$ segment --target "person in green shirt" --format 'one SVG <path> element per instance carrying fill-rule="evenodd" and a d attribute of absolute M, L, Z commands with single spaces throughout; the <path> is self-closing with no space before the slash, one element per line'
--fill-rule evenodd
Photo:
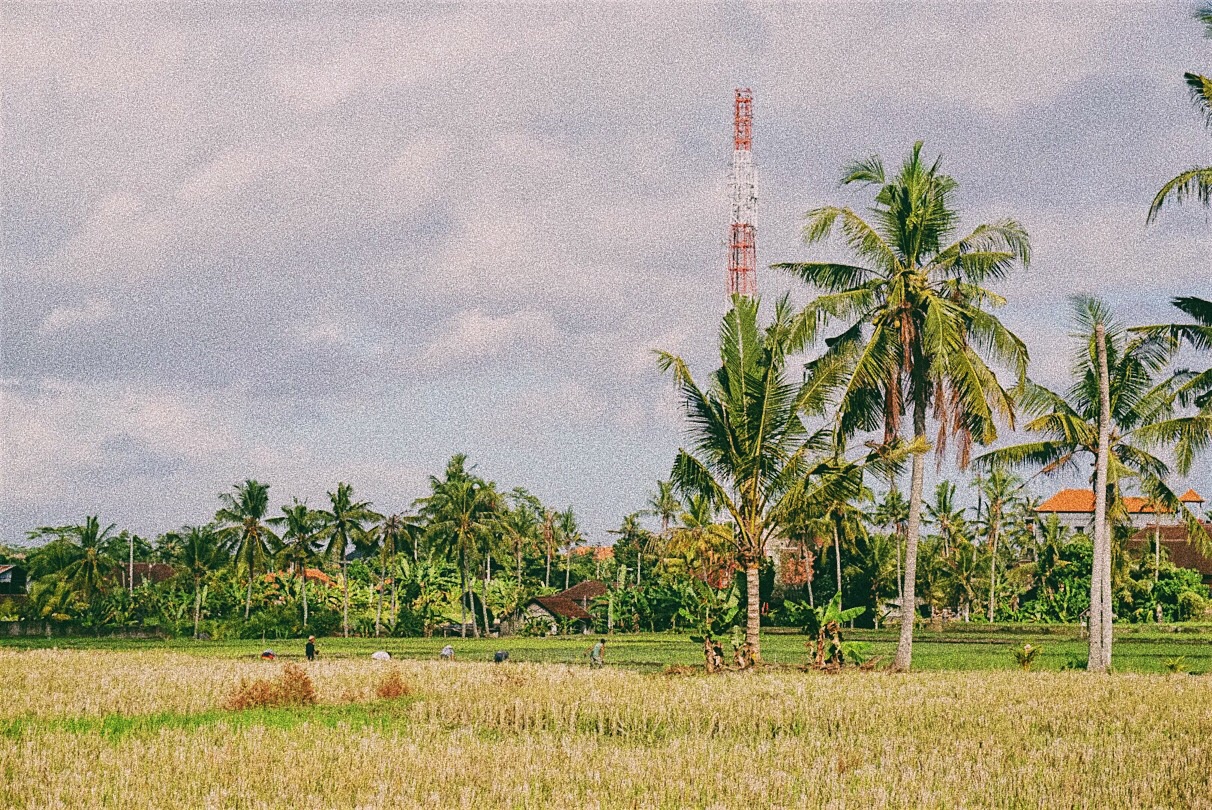
<path fill-rule="evenodd" d="M 591 667 L 596 668 L 604 666 L 603 660 L 604 648 L 606 641 L 603 637 L 594 644 L 589 653 Z"/>

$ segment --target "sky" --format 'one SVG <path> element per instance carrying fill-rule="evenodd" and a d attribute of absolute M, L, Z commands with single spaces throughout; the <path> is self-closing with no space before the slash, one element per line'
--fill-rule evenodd
<path fill-rule="evenodd" d="M 1126 324 L 1178 321 L 1172 295 L 1212 296 L 1208 214 L 1195 206 L 1172 209 L 1147 228 L 1144 215 L 1156 188 L 1183 168 L 1207 164 L 1212 138 L 1185 94 L 1184 70 L 1212 71 L 1212 48 L 1184 3 L 677 5 L 196 4 L 4 3 L 0 136 L 0 542 L 19 542 L 31 527 L 81 521 L 88 514 L 147 535 L 210 519 L 220 493 L 249 477 L 269 483 L 274 509 L 296 495 L 318 508 L 341 480 L 383 512 L 405 510 L 458 451 L 505 489 L 524 485 L 553 507 L 573 506 L 591 543 L 643 505 L 686 437 L 672 382 L 657 371 L 653 348 L 682 353 L 700 377 L 711 372 L 725 298 L 726 189 L 735 87 L 754 90 L 759 288 L 767 303 L 785 291 L 806 302 L 808 291 L 765 265 L 844 254 L 800 240 L 803 212 L 823 204 L 869 205 L 871 193 L 838 185 L 845 163 L 874 153 L 896 166 L 918 138 L 956 180 L 963 225 L 1012 216 L 1030 231 L 1033 263 L 997 288 L 1009 301 L 999 315 L 1028 342 L 1033 379 L 1063 387 L 1069 363 L 1068 295 L 1101 295 Z M 1207 461 L 1184 484 L 1212 491 Z"/>

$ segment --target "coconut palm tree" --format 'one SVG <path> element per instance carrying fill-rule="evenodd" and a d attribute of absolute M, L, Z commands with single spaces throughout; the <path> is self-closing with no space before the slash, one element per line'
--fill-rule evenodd
<path fill-rule="evenodd" d="M 574 550 L 585 541 L 580 529 L 573 509 L 570 505 L 566 510 L 560 513 L 558 527 L 565 559 L 565 591 L 570 587 L 570 578 L 571 558 Z"/>
<path fill-rule="evenodd" d="M 899 434 L 901 413 L 908 405 L 914 441 L 925 448 L 931 405 L 939 426 L 934 449 L 942 454 L 950 438 L 956 441 L 960 468 L 966 466 L 972 443 L 986 444 L 996 439 L 998 419 L 1013 426 L 1013 403 L 984 357 L 1024 379 L 1028 360 L 1027 347 L 988 310 L 1005 302 L 984 286 L 1005 278 L 1013 268 L 1030 260 L 1027 232 L 1012 219 L 983 224 L 956 240 L 958 215 L 951 201 L 957 182 L 940 171 L 940 162 L 924 163 L 919 141 L 897 175 L 889 177 L 878 155 L 850 164 L 842 183 L 878 187 L 869 220 L 848 207 L 826 206 L 809 212 L 804 236 L 809 245 L 826 239 L 837 229 L 859 263 L 818 262 L 777 264 L 823 293 L 802 312 L 802 331 L 810 334 L 831 321 L 842 320 L 846 329 L 828 343 L 828 353 L 849 358 L 853 371 L 842 392 L 836 421 L 839 436 L 884 427 L 885 442 Z M 907 525 L 901 633 L 893 668 L 901 672 L 910 669 L 915 608 L 916 555 L 921 521 L 925 449 L 913 456 Z"/>
<path fill-rule="evenodd" d="M 672 481 L 657 481 L 657 491 L 650 495 L 646 514 L 658 518 L 661 523 L 661 538 L 667 542 L 669 538 L 670 526 L 682 511 L 682 505 L 676 495 Z"/>
<path fill-rule="evenodd" d="M 343 636 L 349 637 L 349 609 L 348 550 L 351 545 L 364 546 L 370 543 L 368 524 L 381 520 L 383 516 L 373 511 L 370 502 L 355 502 L 352 485 L 340 482 L 336 490 L 328 492 L 331 508 L 319 511 L 322 527 L 319 537 L 327 541 L 324 553 L 328 559 L 339 561 L 342 573 L 343 605 Z"/>
<path fill-rule="evenodd" d="M 691 448 L 679 450 L 670 477 L 685 496 L 705 495 L 735 523 L 735 559 L 746 577 L 747 595 L 746 645 L 749 659 L 760 660 L 760 604 L 758 571 L 769 537 L 786 529 L 798 513 L 830 498 L 853 496 L 861 489 L 862 465 L 840 460 L 831 453 L 830 431 L 811 433 L 800 416 L 821 416 L 833 391 L 842 379 L 836 366 L 825 367 L 798 383 L 787 379 L 787 355 L 802 348 L 804 337 L 797 332 L 792 310 L 785 298 L 778 303 L 773 322 L 763 330 L 758 325 L 758 301 L 734 295 L 731 310 L 724 316 L 720 339 L 721 365 L 705 388 L 696 383 L 685 360 L 666 352 L 658 352 L 660 369 L 671 373 L 680 391 L 690 425 Z"/>
<path fill-rule="evenodd" d="M 271 543 L 276 543 L 278 539 L 264 522 L 268 506 L 268 484 L 262 484 L 249 478 L 242 484 L 232 486 L 236 493 L 223 493 L 219 495 L 222 506 L 215 514 L 215 521 L 219 526 L 218 535 L 234 558 L 237 565 L 247 570 L 248 584 L 244 618 L 248 620 L 251 610 L 253 586 L 258 566 L 262 566 L 271 551 Z"/>
<path fill-rule="evenodd" d="M 698 578 L 714 587 L 720 585 L 727 552 L 733 541 L 733 530 L 729 525 L 718 521 L 717 511 L 708 497 L 698 493 L 687 500 L 686 509 L 679 517 L 679 524 L 671 532 L 670 551 L 685 558 L 689 570 L 698 570 Z"/>
<path fill-rule="evenodd" d="M 200 526 L 187 526 L 179 533 L 174 533 L 173 538 L 179 544 L 179 551 L 176 557 L 184 564 L 193 580 L 194 590 L 193 638 L 198 639 L 201 613 L 203 605 L 203 591 L 202 580 L 211 572 L 217 570 L 228 562 L 229 558 L 220 540 L 218 533 L 212 523 Z"/>
<path fill-rule="evenodd" d="M 1190 346 L 1199 351 L 1212 351 L 1212 301 L 1194 297 L 1178 297 L 1170 300 L 1173 305 L 1192 319 L 1195 323 L 1180 323 L 1140 327 L 1135 327 L 1130 331 L 1153 335 L 1169 335 L 1171 339 Z M 1212 367 L 1200 373 L 1179 372 L 1178 380 L 1181 384 L 1178 390 L 1180 402 L 1184 405 L 1191 404 L 1202 410 L 1212 412 Z"/>
<path fill-rule="evenodd" d="M 1193 542 L 1206 548 L 1210 545 L 1207 532 L 1170 486 L 1171 468 L 1156 452 L 1172 451 L 1178 473 L 1187 474 L 1197 454 L 1212 444 L 1212 414 L 1182 412 L 1182 377 L 1163 374 L 1176 348 L 1176 340 L 1163 330 L 1131 332 L 1115 321 L 1108 307 L 1096 299 L 1081 297 L 1072 299 L 1079 347 L 1074 368 L 1075 381 L 1063 395 L 1033 383 L 1025 383 L 1019 400 L 1025 412 L 1034 417 L 1024 427 L 1041 438 L 988 452 L 978 460 L 982 465 L 1037 469 L 1046 475 L 1077 469 L 1083 459 L 1093 465 L 1097 523 L 1127 520 L 1122 484 L 1132 480 L 1151 502 L 1185 519 Z M 1109 532 L 1096 525 L 1093 584 L 1106 599 L 1092 598 L 1091 669 L 1104 669 L 1110 664 L 1110 626 L 1094 630 L 1095 619 L 1109 626 L 1109 582 L 1111 559 Z M 1107 375 L 1100 373 L 1101 360 L 1106 362 Z M 1106 399 L 1107 420 L 1100 417 Z"/>
<path fill-rule="evenodd" d="M 941 481 L 936 486 L 934 503 L 926 506 L 926 524 L 937 527 L 943 546 L 943 557 L 948 556 L 956 538 L 963 535 L 967 527 L 966 510 L 956 505 L 956 487 L 951 481 Z"/>
<path fill-rule="evenodd" d="M 282 516 L 268 519 L 267 523 L 283 527 L 281 535 L 282 548 L 279 554 L 289 566 L 292 573 L 297 572 L 301 577 L 301 598 L 303 627 L 307 628 L 309 619 L 309 609 L 307 589 L 307 565 L 316 560 L 323 517 L 320 513 L 309 508 L 306 503 L 295 498 L 290 506 L 281 506 Z"/>
<path fill-rule="evenodd" d="M 996 569 L 1000 538 L 1007 515 L 1013 507 L 1014 499 L 1024 482 L 1004 469 L 994 469 L 990 475 L 984 478 L 981 488 L 985 504 L 984 520 L 990 560 L 989 600 L 988 605 L 988 620 L 991 624 L 995 619 L 997 570 Z"/>
<path fill-rule="evenodd" d="M 1177 205 L 1192 197 L 1206 207 L 1212 200 L 1212 167 L 1194 167 L 1183 172 L 1166 182 L 1156 194 L 1150 206 L 1147 216 L 1147 222 L 1153 222 L 1167 201 L 1172 201 Z M 1186 72 L 1184 78 L 1192 101 L 1201 114 L 1206 125 L 1212 125 L 1212 79 L 1201 74 Z M 1212 6 L 1205 5 L 1196 10 L 1195 17 L 1205 26 L 1205 36 L 1212 36 Z"/>
<path fill-rule="evenodd" d="M 410 530 L 416 525 L 409 517 L 398 513 L 386 518 L 377 529 L 378 545 L 380 560 L 379 593 L 375 622 L 375 636 L 379 637 L 389 563 L 399 554 L 402 539 L 412 537 Z M 393 610 L 392 623 L 394 626 L 394 611 L 395 599 L 393 595 Z M 393 576 L 393 594 L 396 584 Z"/>
<path fill-rule="evenodd" d="M 508 506 L 499 517 L 499 527 L 502 537 L 515 561 L 515 572 L 517 585 L 521 588 L 523 577 L 523 559 L 527 550 L 536 549 L 540 539 L 540 516 L 544 511 L 540 501 L 525 489 L 520 487 L 514 489 L 507 497 Z"/>
<path fill-rule="evenodd" d="M 56 538 L 31 555 L 31 573 L 35 578 L 54 573 L 67 583 L 76 596 L 90 607 L 95 607 L 104 588 L 105 582 L 119 563 L 117 547 L 125 539 L 115 532 L 116 524 L 100 527 L 98 516 L 88 516 L 83 524 L 54 527 L 41 527 L 30 533 L 31 539 L 50 537 Z"/>
<path fill-rule="evenodd" d="M 461 635 L 466 638 L 466 623 L 467 607 L 472 601 L 470 586 L 472 564 L 478 554 L 491 541 L 502 500 L 492 485 L 470 473 L 466 468 L 466 456 L 458 454 L 449 461 L 444 479 L 430 476 L 431 495 L 418 502 L 422 514 L 428 522 L 427 532 L 447 555 L 457 558 L 461 589 Z M 479 626 L 473 607 L 472 614 L 473 634 L 479 638 Z"/>

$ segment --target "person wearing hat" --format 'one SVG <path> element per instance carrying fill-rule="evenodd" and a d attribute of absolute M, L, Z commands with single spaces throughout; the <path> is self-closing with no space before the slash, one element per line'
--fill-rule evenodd
<path fill-rule="evenodd" d="M 317 655 L 315 643 L 315 636 L 313 635 L 308 637 L 305 647 L 305 653 L 308 661 L 314 661 Z"/>

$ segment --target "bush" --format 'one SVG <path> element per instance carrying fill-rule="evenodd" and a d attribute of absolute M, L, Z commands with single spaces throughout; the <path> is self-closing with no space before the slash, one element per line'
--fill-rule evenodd
<path fill-rule="evenodd" d="M 398 669 L 393 667 L 379 682 L 375 689 L 376 696 L 381 699 L 396 699 L 411 694 L 412 688 L 403 679 Z"/>
<path fill-rule="evenodd" d="M 1202 616 L 1207 611 L 1207 600 L 1198 593 L 1191 591 L 1184 591 L 1178 595 L 1177 604 L 1177 613 L 1180 621 L 1188 621 Z"/>
<path fill-rule="evenodd" d="M 294 664 L 287 664 L 277 679 L 257 679 L 250 682 L 242 679 L 240 685 L 227 701 L 226 708 L 236 711 L 258 708 L 313 705 L 318 701 L 314 684 L 302 667 Z"/>
<path fill-rule="evenodd" d="M 1022 648 L 1015 648 L 1011 650 L 1012 656 L 1020 668 L 1024 671 L 1029 671 L 1041 649 L 1040 647 L 1025 643 Z"/>

